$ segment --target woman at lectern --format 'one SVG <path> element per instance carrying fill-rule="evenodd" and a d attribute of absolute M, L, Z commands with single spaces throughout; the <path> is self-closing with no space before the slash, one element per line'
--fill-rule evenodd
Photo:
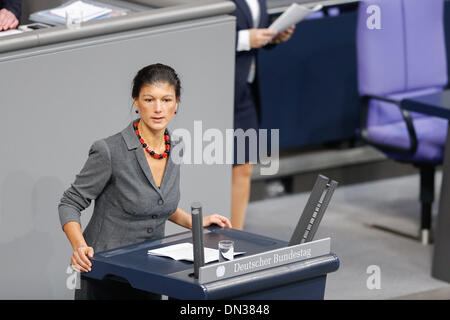
<path fill-rule="evenodd" d="M 170 157 L 171 150 L 179 143 L 173 141 L 168 125 L 177 112 L 181 91 L 180 81 L 175 71 L 171 67 L 161 64 L 154 64 L 141 69 L 133 80 L 132 96 L 135 110 L 140 116 L 119 133 L 94 142 L 89 151 L 88 159 L 73 183 L 64 193 L 58 206 L 60 222 L 73 248 L 71 264 L 74 269 L 80 272 L 90 272 L 92 264 L 90 260 L 96 252 L 132 244 L 164 236 L 165 222 L 169 220 L 186 228 L 191 228 L 192 224 L 191 215 L 177 207 L 180 197 L 180 165 Z M 132 288 L 127 284 L 109 280 L 95 280 L 81 276 L 81 288 L 75 291 L 75 299 L 157 299 L 161 296 Z M 87 208 L 92 200 L 96 200 L 92 218 L 82 234 L 80 219 L 81 211 Z M 215 225 L 231 227 L 229 220 L 221 215 L 216 214 L 204 217 L 203 226 Z"/>

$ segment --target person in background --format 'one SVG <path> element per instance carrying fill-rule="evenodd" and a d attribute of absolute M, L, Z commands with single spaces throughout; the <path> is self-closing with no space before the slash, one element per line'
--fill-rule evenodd
<path fill-rule="evenodd" d="M 0 31 L 4 31 L 17 28 L 21 14 L 21 0 L 0 0 Z"/>
<path fill-rule="evenodd" d="M 236 18 L 237 31 L 236 40 L 235 83 L 234 114 L 234 129 L 241 129 L 245 131 L 249 129 L 259 130 L 260 113 L 257 76 L 257 54 L 259 48 L 270 48 L 278 43 L 288 41 L 294 32 L 295 24 L 279 34 L 269 28 L 269 18 L 265 0 L 233 0 L 236 5 L 236 10 L 232 13 Z M 231 223 L 235 229 L 243 229 L 246 211 L 250 195 L 250 190 L 253 156 L 249 154 L 249 146 L 245 146 L 245 163 L 237 163 L 238 156 L 235 139 L 235 158 L 232 172 Z"/>

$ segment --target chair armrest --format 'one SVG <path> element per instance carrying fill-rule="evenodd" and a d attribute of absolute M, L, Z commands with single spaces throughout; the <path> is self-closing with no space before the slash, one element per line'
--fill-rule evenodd
<path fill-rule="evenodd" d="M 360 107 L 361 111 L 360 116 L 360 123 L 361 135 L 364 140 L 370 144 L 375 146 L 386 152 L 394 152 L 404 154 L 413 155 L 417 150 L 418 144 L 417 137 L 413 122 L 409 111 L 402 108 L 401 105 L 401 101 L 395 100 L 388 98 L 380 96 L 374 95 L 363 95 L 360 99 Z M 410 145 L 409 148 L 405 148 L 397 146 L 380 143 L 372 140 L 369 135 L 367 128 L 367 122 L 368 106 L 371 99 L 377 100 L 390 103 L 395 106 L 399 108 L 406 125 L 410 141 Z"/>

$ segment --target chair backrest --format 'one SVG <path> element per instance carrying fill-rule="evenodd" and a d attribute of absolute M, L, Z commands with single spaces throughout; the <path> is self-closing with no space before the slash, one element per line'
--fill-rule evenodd
<path fill-rule="evenodd" d="M 430 88 L 444 87 L 447 82 L 447 67 L 444 31 L 444 0 L 362 0 L 359 6 L 357 33 L 358 86 L 360 95 L 371 94 L 384 96 L 398 94 Z M 380 22 L 380 29 L 368 27 L 368 22 L 374 14 L 379 14 Z M 391 113 L 386 109 L 387 122 L 391 122 L 393 117 L 401 117 L 400 113 Z M 380 109 L 377 113 L 380 119 Z M 369 118 L 372 111 L 369 109 Z"/>
<path fill-rule="evenodd" d="M 441 86 L 445 86 L 447 82 L 446 50 L 445 45 L 443 18 L 444 0 L 434 0 L 430 1 L 418 0 L 364 0 L 360 2 L 358 17 L 357 41 L 358 81 L 360 94 L 371 94 L 384 95 Z M 381 29 L 368 29 L 367 22 L 371 15 L 367 10 L 372 5 L 380 8 Z"/>

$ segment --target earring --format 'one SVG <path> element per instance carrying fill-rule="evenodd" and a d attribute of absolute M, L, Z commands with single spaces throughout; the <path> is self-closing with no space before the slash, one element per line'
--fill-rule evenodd
<path fill-rule="evenodd" d="M 138 114 L 139 112 L 139 111 L 135 104 L 133 102 L 132 104 L 132 110 L 134 108 L 135 109 L 135 113 Z"/>

